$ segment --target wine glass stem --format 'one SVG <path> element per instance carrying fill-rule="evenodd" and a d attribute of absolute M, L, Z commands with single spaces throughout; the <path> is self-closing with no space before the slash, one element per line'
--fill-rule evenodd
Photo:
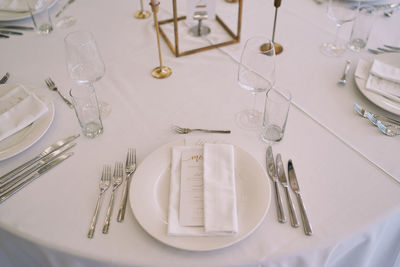
<path fill-rule="evenodd" d="M 256 111 L 255 107 L 256 109 L 256 93 L 253 92 L 252 94 L 253 96 L 253 101 L 251 109 L 251 112 L 252 116 L 255 116 Z"/>
<path fill-rule="evenodd" d="M 339 44 L 338 42 L 339 38 L 339 32 L 341 28 L 342 24 L 336 24 L 336 30 L 334 39 L 333 44 L 335 48 L 338 48 Z"/>

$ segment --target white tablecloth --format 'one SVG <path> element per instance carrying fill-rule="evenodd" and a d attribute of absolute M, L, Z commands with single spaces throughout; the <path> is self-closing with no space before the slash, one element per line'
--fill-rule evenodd
<path fill-rule="evenodd" d="M 251 104 L 251 96 L 236 83 L 237 61 L 246 38 L 258 34 L 271 35 L 274 9 L 270 1 L 244 1 L 242 39 L 239 44 L 179 58 L 174 57 L 162 39 L 163 63 L 173 69 L 172 77 L 161 80 L 154 79 L 149 72 L 159 64 L 152 18 L 138 20 L 132 16 L 139 8 L 139 1 L 122 0 L 117 2 L 100 1 L 76 1 L 64 13 L 76 17 L 78 22 L 69 29 L 56 29 L 50 36 L 41 36 L 29 31 L 22 36 L 0 41 L 1 60 L 0 73 L 11 72 L 9 83 L 22 83 L 37 87 L 54 102 L 56 109 L 54 122 L 48 132 L 32 147 L 16 156 L 0 162 L 0 175 L 26 161 L 57 140 L 80 131 L 74 112 L 65 105 L 58 95 L 45 87 L 44 79 L 51 76 L 65 95 L 72 84 L 66 69 L 63 39 L 68 32 L 83 29 L 93 31 L 106 66 L 106 75 L 95 84 L 99 98 L 112 106 L 112 112 L 104 121 L 104 133 L 95 139 L 80 137 L 72 157 L 0 205 L 0 266 L 286 266 L 399 266 L 400 214 L 400 172 L 396 152 L 400 150 L 399 138 L 384 136 L 366 120 L 359 117 L 351 108 L 355 102 L 377 113 L 389 114 L 368 101 L 358 90 L 353 79 L 354 67 L 360 57 L 372 57 L 366 53 L 349 53 L 337 58 L 329 58 L 319 52 L 321 42 L 333 40 L 336 26 L 325 15 L 325 7 L 310 0 L 283 1 L 279 10 L 276 39 L 285 49 L 277 58 L 277 85 L 289 89 L 294 97 L 284 140 L 274 146 L 274 153 L 281 153 L 284 161 L 293 160 L 306 206 L 315 233 L 310 238 L 304 235 L 302 228 L 294 229 L 288 224 L 278 224 L 274 199 L 265 219 L 252 235 L 231 247 L 208 252 L 191 252 L 173 248 L 156 241 L 140 227 L 129 207 L 123 224 L 112 220 L 109 235 L 102 234 L 101 229 L 108 197 L 104 201 L 94 239 L 90 240 L 86 236 L 98 193 L 98 184 L 102 165 L 124 159 L 128 147 L 136 147 L 139 166 L 146 156 L 165 143 L 183 138 L 170 130 L 172 124 L 193 127 L 232 129 L 232 135 L 217 136 L 246 150 L 264 166 L 266 145 L 260 140 L 258 132 L 246 131 L 238 127 L 234 115 Z M 378 17 L 370 38 L 369 48 L 384 44 L 400 45 L 400 12 L 390 18 Z M 346 58 L 353 60 L 347 87 L 337 87 L 336 82 L 342 73 Z M 160 19 L 167 18 L 172 6 L 168 1 L 161 1 Z M 345 25 L 339 36 L 346 38 L 350 34 L 351 24 Z M 264 96 L 259 94 L 257 105 L 262 108 Z M 27 26 L 31 23 L 28 19 L 16 23 Z"/>

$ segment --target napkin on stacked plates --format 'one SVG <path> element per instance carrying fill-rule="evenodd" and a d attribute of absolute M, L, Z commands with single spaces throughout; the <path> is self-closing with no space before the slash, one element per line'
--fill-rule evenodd
<path fill-rule="evenodd" d="M 6 138 L 24 128 L 32 123 L 38 119 L 48 111 L 47 107 L 36 95 L 29 91 L 22 85 L 18 85 L 18 86 L 9 91 L 4 95 L 0 96 L 0 141 Z"/>
<path fill-rule="evenodd" d="M 381 95 L 393 101 L 400 103 L 400 69 L 375 59 L 373 62 L 368 61 L 360 58 L 355 74 L 358 77 L 367 80 L 366 85 L 366 89 Z"/>
<path fill-rule="evenodd" d="M 31 6 L 32 10 L 37 10 L 44 6 L 45 3 L 50 0 L 1 0 L 0 1 L 0 10 L 2 11 L 17 12 L 28 12 L 29 10 L 29 6 L 28 8 L 27 1 L 28 1 Z"/>
<path fill-rule="evenodd" d="M 234 166 L 234 149 L 232 145 L 226 144 L 209 144 L 207 143 L 200 147 L 184 146 L 173 147 L 172 152 L 169 211 L 168 222 L 168 234 L 178 236 L 203 236 L 232 235 L 238 232 L 235 179 Z M 192 151 L 203 154 L 203 210 L 204 208 L 202 225 L 188 226 L 180 224 L 180 207 L 185 203 L 180 203 L 181 197 L 181 176 L 182 154 Z"/>

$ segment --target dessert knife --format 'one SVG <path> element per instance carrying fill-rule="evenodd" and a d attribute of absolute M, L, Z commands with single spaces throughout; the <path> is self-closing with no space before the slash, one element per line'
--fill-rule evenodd
<path fill-rule="evenodd" d="M 283 208 L 282 201 L 279 191 L 278 184 L 278 179 L 276 170 L 275 163 L 273 156 L 272 147 L 268 146 L 266 153 L 266 161 L 267 171 L 269 176 L 274 183 L 275 190 L 276 196 L 277 213 L 278 217 L 278 221 L 282 223 L 286 222 L 286 219 Z"/>
<path fill-rule="evenodd" d="M 288 186 L 288 182 L 285 173 L 283 163 L 281 158 L 281 154 L 278 153 L 276 158 L 276 162 L 278 177 L 280 182 L 284 188 L 285 190 L 288 206 L 291 223 L 292 226 L 296 228 L 299 227 L 299 222 L 296 213 L 293 203 L 292 198 L 291 198 Z"/>
<path fill-rule="evenodd" d="M 74 140 L 81 135 L 77 134 L 58 141 L 45 149 L 38 155 L 32 159 L 30 160 L 4 175 L 0 177 L 0 184 L 2 184 L 8 180 L 32 165 L 36 162 L 40 160 L 54 151 L 69 143 Z"/>
<path fill-rule="evenodd" d="M 50 163 L 43 166 L 39 169 L 31 176 L 23 182 L 18 185 L 11 190 L 7 192 L 0 195 L 0 203 L 1 203 L 6 200 L 11 196 L 28 184 L 46 172 L 66 159 L 73 155 L 73 151 L 69 153 L 65 154 L 50 162 Z"/>
<path fill-rule="evenodd" d="M 300 191 L 296 175 L 294 169 L 293 165 L 292 160 L 289 160 L 288 165 L 288 171 L 289 181 L 292 189 L 296 194 L 300 210 L 301 216 L 302 218 L 304 231 L 306 235 L 312 235 L 312 228 L 308 218 L 300 192 Z"/>

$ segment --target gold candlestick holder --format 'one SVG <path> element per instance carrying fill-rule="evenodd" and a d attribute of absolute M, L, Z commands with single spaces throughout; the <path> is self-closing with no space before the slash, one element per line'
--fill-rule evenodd
<path fill-rule="evenodd" d="M 140 10 L 136 12 L 134 16 L 139 19 L 149 18 L 148 17 L 150 16 L 150 12 L 148 10 L 144 10 L 143 5 L 143 0 L 140 0 L 140 4 L 141 8 Z"/>
<path fill-rule="evenodd" d="M 276 0 L 274 1 L 275 11 L 274 22 L 273 29 L 272 40 L 271 40 L 274 46 L 275 50 L 275 54 L 277 55 L 283 52 L 283 47 L 281 44 L 277 43 L 274 41 L 275 37 L 275 33 L 277 17 L 278 9 L 279 8 L 281 4 L 281 0 Z M 260 48 L 261 51 L 267 51 L 271 49 L 270 44 L 263 44 Z"/>
<path fill-rule="evenodd" d="M 157 37 L 157 41 L 159 56 L 160 66 L 153 69 L 152 74 L 153 77 L 160 79 L 169 77 L 172 73 L 172 69 L 166 66 L 163 66 L 162 62 L 162 58 L 160 44 L 160 34 L 158 21 L 157 14 L 159 7 L 160 2 L 154 3 L 153 4 L 153 0 L 150 4 L 153 14 Z"/>

